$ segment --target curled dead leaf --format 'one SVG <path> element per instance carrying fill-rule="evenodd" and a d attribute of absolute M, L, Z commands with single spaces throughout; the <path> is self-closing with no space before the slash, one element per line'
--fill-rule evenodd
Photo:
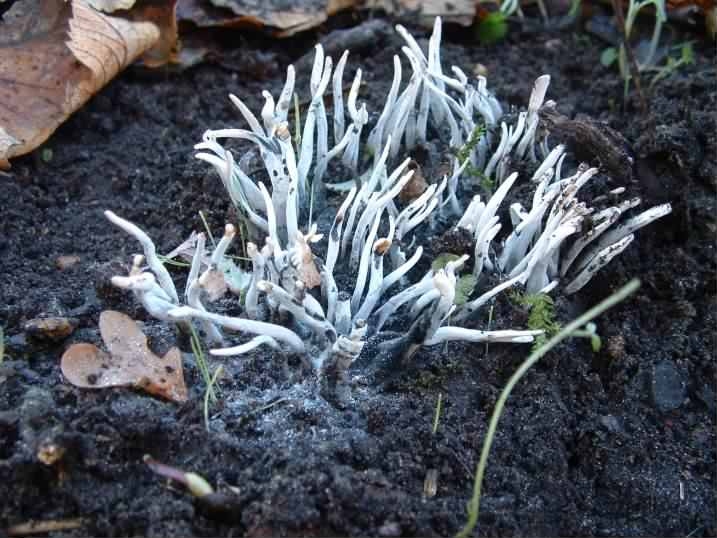
<path fill-rule="evenodd" d="M 272 29 L 274 34 L 280 37 L 286 37 L 322 24 L 329 16 L 360 3 L 356 0 L 303 0 L 292 2 L 286 2 L 282 0 L 267 0 L 263 2 L 247 2 L 240 0 L 179 0 L 177 14 L 178 20 L 191 22 L 200 27 L 248 27 Z"/>
<path fill-rule="evenodd" d="M 106 15 L 90 7 L 85 0 L 40 0 L 17 0 L 0 21 L 0 168 L 9 168 L 9 158 L 27 153 L 37 147 L 49 137 L 59 125 L 118 73 L 143 54 L 148 54 L 145 61 L 149 66 L 158 65 L 171 59 L 177 38 L 173 1 L 147 7 L 123 17 Z"/>
<path fill-rule="evenodd" d="M 445 22 L 449 22 L 467 26 L 472 24 L 476 14 L 476 6 L 480 3 L 473 0 L 457 0 L 453 1 L 437 0 L 367 0 L 362 7 L 370 10 L 381 9 L 392 16 L 400 18 L 403 22 L 412 22 L 427 27 L 431 27 L 436 16 L 441 16 Z"/>
<path fill-rule="evenodd" d="M 228 288 L 224 273 L 218 270 L 213 269 L 208 271 L 206 275 L 203 275 L 201 283 L 206 293 L 209 302 L 215 302 L 226 294 Z"/>
<path fill-rule="evenodd" d="M 423 174 L 422 168 L 418 162 L 414 160 L 411 160 L 408 165 L 408 170 L 412 170 L 414 173 L 410 180 L 403 188 L 399 194 L 399 199 L 405 203 L 409 202 L 419 197 L 428 187 L 428 185 Z"/>
<path fill-rule="evenodd" d="M 103 311 L 100 316 L 100 333 L 109 353 L 99 349 L 95 345 L 86 343 L 75 344 L 66 350 L 61 359 L 61 370 L 69 382 L 80 388 L 98 388 L 130 386 L 139 388 L 151 394 L 178 402 L 185 402 L 188 396 L 183 374 L 181 354 L 177 348 L 172 348 L 161 358 L 153 353 L 148 347 L 146 337 L 135 321 L 125 314 L 114 311 Z"/>

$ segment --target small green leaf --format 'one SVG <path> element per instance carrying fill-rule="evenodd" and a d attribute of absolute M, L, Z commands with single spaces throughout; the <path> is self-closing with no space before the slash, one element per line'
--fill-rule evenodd
<path fill-rule="evenodd" d="M 618 56 L 617 51 L 615 47 L 609 47 L 604 49 L 600 57 L 600 61 L 602 65 L 606 67 L 610 67 L 616 60 Z"/>
<path fill-rule="evenodd" d="M 681 59 L 684 64 L 694 64 L 694 51 L 691 42 L 686 42 L 688 43 L 684 43 L 681 49 Z"/>
<path fill-rule="evenodd" d="M 602 345 L 601 338 L 599 335 L 596 334 L 591 336 L 591 343 L 592 351 L 597 354 L 600 350 Z"/>
<path fill-rule="evenodd" d="M 466 274 L 459 278 L 456 284 L 456 291 L 454 301 L 454 305 L 461 306 L 467 302 L 477 283 L 477 279 L 471 274 Z"/>
<path fill-rule="evenodd" d="M 434 272 L 438 271 L 446 266 L 450 262 L 454 261 L 460 258 L 460 256 L 452 253 L 442 253 L 437 257 L 435 258 L 433 262 L 431 267 Z"/>
<path fill-rule="evenodd" d="M 489 14 L 478 23 L 476 33 L 479 40 L 482 44 L 491 44 L 499 41 L 504 38 L 507 33 L 508 29 L 506 18 L 501 12 L 497 11 Z"/>

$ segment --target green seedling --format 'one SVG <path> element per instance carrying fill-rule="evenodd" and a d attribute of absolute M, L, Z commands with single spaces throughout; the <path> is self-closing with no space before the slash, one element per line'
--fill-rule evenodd
<path fill-rule="evenodd" d="M 638 80 L 640 72 L 648 70 L 654 67 L 655 55 L 658 47 L 663 25 L 666 20 L 666 13 L 665 0 L 630 0 L 626 17 L 622 18 L 622 6 L 620 1 L 615 2 L 615 10 L 619 25 L 622 20 L 623 43 L 617 48 L 611 46 L 602 52 L 600 60 L 602 64 L 608 67 L 617 61 L 621 76 L 624 81 L 624 98 L 628 95 L 630 81 L 633 76 Z M 630 39 L 633 33 L 635 21 L 639 13 L 650 5 L 655 8 L 655 22 L 652 35 L 647 53 L 640 59 L 631 58 L 632 53 L 628 48 Z"/>
<path fill-rule="evenodd" d="M 534 350 L 511 377 L 498 398 L 493 412 L 482 448 L 474 479 L 473 494 L 467 506 L 468 518 L 465 526 L 455 537 L 460 538 L 468 538 L 476 526 L 479 515 L 482 486 L 483 479 L 492 444 L 503 409 L 508 398 L 513 389 L 517 384 L 538 361 L 561 342 L 589 323 L 595 318 L 633 294 L 640 286 L 639 280 L 634 279 L 626 285 L 578 318 L 568 324 L 541 346 Z"/>
<path fill-rule="evenodd" d="M 205 392 L 204 399 L 204 415 L 205 427 L 208 433 L 210 431 L 209 424 L 209 416 L 210 396 L 213 392 L 213 389 L 216 383 L 218 378 L 223 372 L 223 366 L 219 365 L 221 366 L 217 367 L 209 383 Z"/>
<path fill-rule="evenodd" d="M 151 471 L 160 476 L 177 482 L 185 486 L 190 493 L 195 497 L 202 498 L 214 493 L 214 489 L 203 477 L 196 473 L 184 471 L 175 467 L 160 462 L 147 455 L 143 456 L 144 463 L 147 464 Z"/>
<path fill-rule="evenodd" d="M 192 350 L 199 370 L 205 384 L 205 400 L 210 401 L 213 403 L 217 401 L 217 396 L 214 390 L 214 382 L 211 374 L 209 368 L 199 336 L 194 326 L 190 323 L 190 341 Z"/>
<path fill-rule="evenodd" d="M 479 21 L 476 28 L 476 35 L 481 44 L 487 45 L 495 43 L 503 39 L 507 34 L 508 30 L 507 17 L 500 11 L 496 11 L 488 14 Z"/>
<path fill-rule="evenodd" d="M 574 337 L 578 337 L 587 338 L 590 340 L 591 348 L 594 353 L 598 353 L 602 347 L 602 341 L 600 336 L 597 332 L 597 328 L 595 323 L 588 323 L 584 328 L 574 331 L 572 335 Z"/>
<path fill-rule="evenodd" d="M 686 42 L 679 46 L 680 55 L 677 59 L 669 55 L 667 58 L 666 64 L 660 68 L 656 68 L 656 73 L 652 79 L 650 85 L 651 89 L 657 82 L 674 74 L 678 69 L 686 65 L 690 65 L 694 63 L 694 52 L 691 42 Z"/>

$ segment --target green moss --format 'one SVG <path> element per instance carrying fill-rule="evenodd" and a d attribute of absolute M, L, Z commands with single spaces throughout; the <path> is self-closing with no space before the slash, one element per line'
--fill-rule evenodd
<path fill-rule="evenodd" d="M 543 330 L 543 334 L 535 338 L 534 349 L 536 349 L 543 345 L 548 339 L 560 331 L 561 325 L 555 320 L 555 308 L 553 299 L 548 295 L 543 293 L 531 294 L 525 294 L 515 293 L 511 296 L 517 304 L 530 309 L 528 320 L 528 329 L 533 330 Z"/>

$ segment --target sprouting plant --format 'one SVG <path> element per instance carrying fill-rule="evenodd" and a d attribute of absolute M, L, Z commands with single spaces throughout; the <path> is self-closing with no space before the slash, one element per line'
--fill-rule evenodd
<path fill-rule="evenodd" d="M 556 320 L 554 300 L 547 293 L 523 294 L 516 292 L 512 294 L 515 302 L 529 309 L 529 315 L 527 324 L 529 329 L 543 331 L 535 340 L 534 348 L 540 347 L 552 336 L 560 330 L 560 325 Z"/>
<path fill-rule="evenodd" d="M 507 15 L 500 11 L 486 12 L 485 15 L 479 15 L 475 33 L 481 44 L 487 45 L 495 43 L 503 39 L 507 34 L 508 30 Z"/>
<path fill-rule="evenodd" d="M 624 97 L 628 94 L 630 81 L 633 76 L 638 80 L 640 73 L 654 67 L 655 57 L 659 44 L 663 25 L 666 20 L 666 9 L 665 0 L 629 0 L 627 13 L 623 22 L 622 7 L 622 2 L 618 0 L 614 2 L 616 15 L 619 25 L 622 20 L 623 43 L 617 48 L 613 47 L 606 48 L 601 55 L 601 63 L 607 67 L 611 65 L 617 60 L 620 73 L 624 83 Z M 630 48 L 630 39 L 633 34 L 634 26 L 637 16 L 641 11 L 650 6 L 655 7 L 655 21 L 652 36 L 646 53 L 639 58 L 632 58 L 633 54 Z M 631 74 L 633 67 L 636 72 Z"/>
<path fill-rule="evenodd" d="M 197 365 L 205 384 L 205 410 L 206 410 L 209 402 L 213 403 L 217 401 L 217 397 L 214 388 L 216 378 L 211 375 L 210 371 L 202 345 L 202 342 L 193 325 L 190 325 L 190 343 Z M 217 374 L 215 371 L 215 377 Z"/>
<path fill-rule="evenodd" d="M 650 86 L 651 88 L 659 81 L 670 76 L 683 66 L 694 64 L 694 53 L 691 42 L 686 42 L 678 46 L 681 55 L 677 58 L 668 55 L 665 65 L 651 69 L 650 70 L 656 72 L 651 81 Z"/>
<path fill-rule="evenodd" d="M 219 365 L 215 370 L 209 382 L 206 386 L 204 398 L 203 408 L 203 412 L 206 430 L 209 431 L 209 415 L 210 399 L 215 394 L 213 389 L 219 377 L 223 372 L 223 366 Z M 216 398 L 214 396 L 214 401 Z"/>
<path fill-rule="evenodd" d="M 591 347 L 593 353 L 598 353 L 602 347 L 602 340 L 600 336 L 597 332 L 597 326 L 592 322 L 587 324 L 583 329 L 575 330 L 572 335 L 573 337 L 580 338 L 580 337 L 589 339 Z"/>
<path fill-rule="evenodd" d="M 488 459 L 499 421 L 508 398 L 516 385 L 541 358 L 564 340 L 574 335 L 576 331 L 587 325 L 595 318 L 633 294 L 640 286 L 639 280 L 634 279 L 620 289 L 576 319 L 565 326 L 542 345 L 534 349 L 531 353 L 511 377 L 503 389 L 497 401 L 490 420 L 488 430 L 485 437 L 475 475 L 472 496 L 467 505 L 468 519 L 462 530 L 457 534 L 455 538 L 468 538 L 477 524 L 480 511 L 480 505 L 483 479 Z"/>

